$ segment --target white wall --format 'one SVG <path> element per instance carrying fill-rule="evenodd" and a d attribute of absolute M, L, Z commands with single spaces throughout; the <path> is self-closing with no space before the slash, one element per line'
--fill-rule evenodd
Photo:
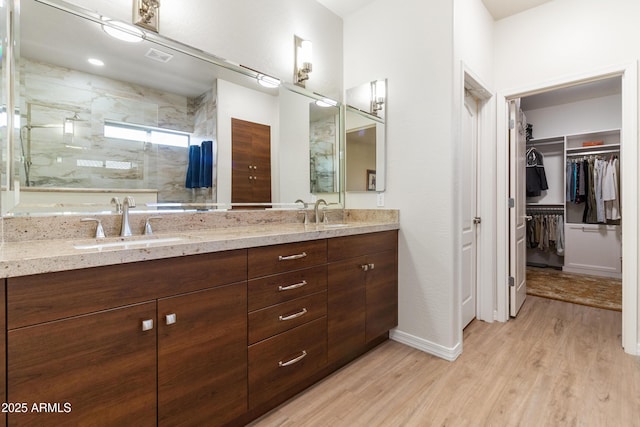
<path fill-rule="evenodd" d="M 342 99 L 342 19 L 313 0 L 243 1 L 215 0 L 162 0 L 161 5 L 159 31 L 162 35 L 226 59 L 277 77 L 288 82 L 293 82 L 294 34 L 313 41 L 313 71 L 307 84 L 308 89 L 335 99 Z M 101 13 L 107 16 L 127 22 L 132 21 L 132 0 L 69 0 L 70 2 Z"/>
<path fill-rule="evenodd" d="M 495 47 L 495 81 L 498 89 L 504 90 L 523 87 L 568 75 L 578 75 L 590 70 L 636 60 L 640 57 L 640 44 L 634 42 L 640 35 L 640 27 L 637 20 L 640 15 L 640 2 L 625 0 L 554 0 L 520 14 L 496 22 L 494 43 Z"/>
<path fill-rule="evenodd" d="M 588 74 L 596 74 L 600 69 L 604 70 L 630 63 L 635 68 L 640 57 L 640 27 L 637 20 L 640 15 L 640 2 L 625 0 L 612 0 L 605 2 L 598 0 L 555 0 L 525 12 L 497 22 L 495 28 L 495 77 L 496 89 L 503 93 L 513 93 L 519 89 L 537 86 L 542 88 L 547 81 L 557 81 L 563 77 L 566 81 Z M 635 188 L 623 187 L 627 207 L 637 215 L 637 183 Z M 633 233 L 632 240 L 637 241 L 637 218 L 626 218 L 625 234 Z M 637 123 L 638 104 L 628 106 L 634 113 L 624 119 Z M 637 159 L 634 155 L 630 162 L 626 173 L 637 174 Z M 632 302 L 636 309 L 635 330 L 640 322 L 640 315 L 637 311 L 639 293 L 634 290 L 637 299 Z M 637 348 L 624 348 L 628 351 L 640 352 L 640 336 L 636 340 Z M 626 264 L 637 265 L 638 259 L 625 259 Z M 629 137 L 637 140 L 637 132 Z M 631 83 L 637 89 L 637 80 Z M 628 148 L 636 153 L 637 147 Z M 635 176 L 630 182 L 636 182 Z"/>
<path fill-rule="evenodd" d="M 351 87 L 380 78 L 388 78 L 387 121 L 387 156 L 386 207 L 400 210 L 399 275 L 399 325 L 392 335 L 395 339 L 447 358 L 455 358 L 457 341 L 453 334 L 454 314 L 454 244 L 455 222 L 453 186 L 454 177 L 452 101 L 453 85 L 453 6 L 450 0 L 423 1 L 419 0 L 378 0 L 346 17 L 344 30 L 345 74 L 345 87 Z M 357 207 L 375 207 L 375 194 L 357 201 L 349 193 L 346 206 Z"/>
<path fill-rule="evenodd" d="M 621 128 L 622 106 L 621 94 L 595 98 L 525 111 L 527 122 L 533 125 L 533 137 L 537 139 Z"/>

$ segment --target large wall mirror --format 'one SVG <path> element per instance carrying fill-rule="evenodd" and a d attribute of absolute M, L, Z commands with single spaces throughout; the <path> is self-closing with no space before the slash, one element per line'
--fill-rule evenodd
<path fill-rule="evenodd" d="M 39 212 L 48 213 L 72 210 L 91 211 L 109 210 L 111 197 L 119 194 L 135 196 L 139 209 L 180 208 L 253 204 L 292 204 L 296 199 L 311 200 L 315 194 L 338 203 L 343 201 L 340 185 L 341 107 L 335 102 L 324 108 L 316 106 L 323 97 L 288 84 L 273 87 L 257 73 L 198 50 L 57 0 L 21 0 L 15 61 L 15 121 L 13 139 L 8 138 L 4 164 L 2 214 L 17 215 Z M 261 138 L 246 138 L 257 133 Z"/>
<path fill-rule="evenodd" d="M 385 172 L 386 133 L 385 126 L 386 104 L 386 80 L 380 79 L 347 90 L 346 110 L 345 117 L 346 188 L 347 192 L 375 191 L 379 192 L 385 190 Z"/>

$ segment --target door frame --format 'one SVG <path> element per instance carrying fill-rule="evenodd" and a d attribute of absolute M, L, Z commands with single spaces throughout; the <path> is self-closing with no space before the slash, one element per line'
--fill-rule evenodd
<path fill-rule="evenodd" d="M 499 226 L 496 230 L 496 262 L 497 270 L 496 293 L 497 301 L 495 317 L 498 321 L 507 321 L 509 317 L 509 288 L 508 284 L 509 252 L 508 238 L 509 234 L 509 211 L 508 204 L 509 190 L 508 109 L 508 100 L 611 77 L 621 77 L 622 83 L 621 170 L 621 181 L 622 215 L 624 219 L 622 242 L 622 273 L 623 298 L 622 305 L 622 345 L 626 353 L 636 355 L 640 354 L 640 344 L 638 340 L 638 263 L 640 253 L 638 231 L 638 192 L 640 180 L 640 162 L 638 146 L 638 69 L 637 61 L 596 70 L 583 74 L 559 78 L 549 81 L 517 89 L 500 92 L 497 97 L 497 164 L 502 166 L 496 168 L 497 190 L 496 219 Z"/>
<path fill-rule="evenodd" d="M 476 261 L 476 319 L 489 322 L 494 321 L 495 281 L 495 263 L 492 259 L 495 252 L 494 240 L 490 237 L 494 235 L 496 222 L 493 213 L 495 209 L 495 179 L 493 175 L 495 159 L 495 127 L 494 123 L 495 111 L 494 93 L 467 64 L 461 61 L 460 104 L 460 115 L 464 106 L 465 88 L 469 90 L 478 99 L 477 159 L 476 206 L 477 214 L 483 221 L 477 229 L 476 238 L 476 248 L 477 252 Z M 456 289 L 457 313 L 457 321 L 460 327 L 456 329 L 459 335 L 457 342 L 462 343 L 462 254 L 456 257 L 457 283 Z M 458 242 L 462 240 L 462 210 L 458 209 L 458 216 L 457 221 L 459 233 Z M 461 157 L 462 153 L 458 153 L 458 174 L 460 174 Z M 458 207 L 461 202 L 461 192 L 459 192 Z M 462 127 L 462 118 L 459 116 L 458 122 Z M 459 135 L 463 134 L 460 128 Z"/>

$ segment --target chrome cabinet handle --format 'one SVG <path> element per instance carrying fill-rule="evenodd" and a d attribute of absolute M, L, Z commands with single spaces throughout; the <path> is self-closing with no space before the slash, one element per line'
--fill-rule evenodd
<path fill-rule="evenodd" d="M 148 331 L 153 329 L 153 319 L 142 320 L 142 331 Z"/>
<path fill-rule="evenodd" d="M 280 315 L 279 318 L 280 321 L 286 321 L 294 319 L 302 316 L 306 314 L 309 311 L 305 308 L 304 307 L 301 311 L 287 316 L 284 316 Z"/>
<path fill-rule="evenodd" d="M 284 367 L 292 365 L 300 361 L 307 356 L 307 352 L 303 350 L 301 355 L 290 360 L 285 362 L 281 361 L 278 362 L 279 367 Z"/>
<path fill-rule="evenodd" d="M 287 256 L 279 256 L 278 259 L 279 261 L 283 261 L 294 260 L 303 258 L 307 257 L 307 256 L 306 252 L 301 252 L 303 253 Z"/>
<path fill-rule="evenodd" d="M 281 286 L 278 287 L 278 291 L 282 292 L 283 291 L 293 290 L 304 286 L 307 285 L 307 281 L 306 280 L 302 280 L 304 281 L 298 283 L 286 286 L 279 285 Z"/>
<path fill-rule="evenodd" d="M 369 268 L 369 264 L 363 264 L 359 266 L 361 267 L 360 268 L 364 271 L 368 271 L 370 267 Z"/>
<path fill-rule="evenodd" d="M 165 315 L 166 325 L 172 325 L 176 323 L 177 321 L 177 317 L 175 313 L 173 313 Z"/>
<path fill-rule="evenodd" d="M 375 268 L 375 264 L 373 263 L 369 263 L 371 264 L 368 264 L 369 269 L 372 270 Z"/>

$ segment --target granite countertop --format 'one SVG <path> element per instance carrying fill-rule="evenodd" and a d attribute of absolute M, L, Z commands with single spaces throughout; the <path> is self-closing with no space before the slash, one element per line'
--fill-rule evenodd
<path fill-rule="evenodd" d="M 3 278 L 141 261 L 277 244 L 296 242 L 399 229 L 398 221 L 357 221 L 337 224 L 321 225 L 305 225 L 300 223 L 264 224 L 218 228 L 156 233 L 152 236 L 112 237 L 101 239 L 59 239 L 4 242 L 0 250 L 0 271 Z"/>

